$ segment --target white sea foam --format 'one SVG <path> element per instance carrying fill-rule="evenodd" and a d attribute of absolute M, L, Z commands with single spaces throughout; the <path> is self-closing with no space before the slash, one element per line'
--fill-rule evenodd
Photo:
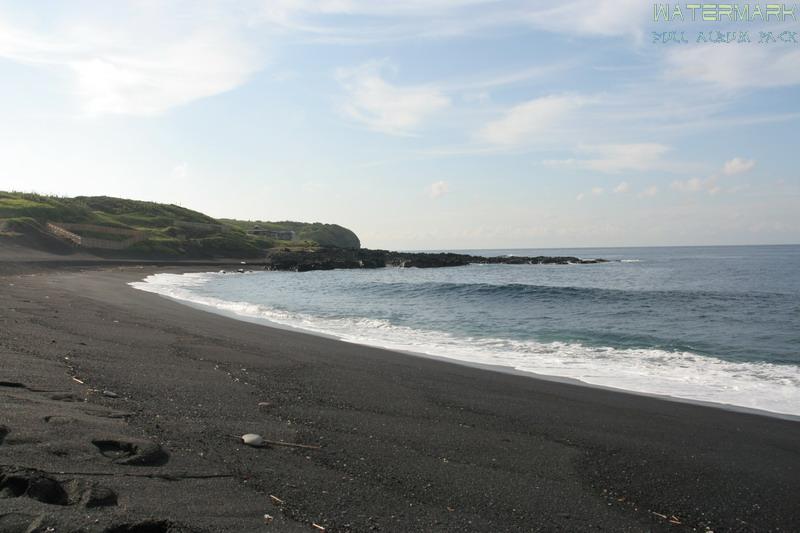
<path fill-rule="evenodd" d="M 800 416 L 800 367 L 793 365 L 780 365 L 763 362 L 733 362 L 689 352 L 674 352 L 656 349 L 620 349 L 609 347 L 591 347 L 577 343 L 521 341 L 502 339 L 457 337 L 445 332 L 415 329 L 394 325 L 384 320 L 365 318 L 322 318 L 275 309 L 263 304 L 239 301 L 228 301 L 199 294 L 196 290 L 220 274 L 193 274 L 158 274 L 147 277 L 144 281 L 131 283 L 133 287 L 242 317 L 263 320 L 320 334 L 331 335 L 346 341 L 449 358 L 465 362 L 500 366 L 542 375 L 572 378 L 591 384 L 644 393 L 737 406 Z"/>

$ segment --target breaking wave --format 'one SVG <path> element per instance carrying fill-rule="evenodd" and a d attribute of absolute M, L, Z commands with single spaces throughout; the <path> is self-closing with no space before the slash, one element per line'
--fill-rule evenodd
<path fill-rule="evenodd" d="M 800 416 L 800 366 L 759 361 L 734 361 L 684 350 L 667 350 L 656 348 L 624 348 L 557 341 L 551 342 L 457 335 L 449 332 L 394 324 L 388 320 L 365 317 L 323 317 L 276 308 L 268 304 L 224 299 L 203 294 L 199 289 L 212 282 L 219 274 L 156 274 L 129 285 L 136 288 L 246 319 L 255 319 L 335 337 L 350 342 L 447 358 L 464 362 L 504 367 L 540 375 L 574 379 L 590 384 L 650 394 L 729 405 Z M 495 291 L 527 295 L 530 291 L 559 297 L 592 294 L 592 298 L 613 298 L 613 290 L 523 285 L 457 284 L 419 284 L 413 290 L 468 291 L 483 297 Z M 395 284 L 383 284 L 378 291 L 406 290 Z M 253 283 L 264 283 L 253 275 Z"/>

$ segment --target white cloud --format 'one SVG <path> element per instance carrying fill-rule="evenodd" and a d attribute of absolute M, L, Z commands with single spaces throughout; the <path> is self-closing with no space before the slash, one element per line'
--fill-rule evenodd
<path fill-rule="evenodd" d="M 409 0 L 401 2 L 383 2 L 371 0 L 272 0 L 266 2 L 262 17 L 271 23 L 292 31 L 305 33 L 317 39 L 351 42 L 370 42 L 403 39 L 433 38 L 445 36 L 462 35 L 486 28 L 509 26 L 525 26 L 573 36 L 599 37 L 633 35 L 640 38 L 650 7 L 639 0 L 565 0 L 556 4 L 546 0 L 530 0 L 526 2 L 498 2 L 494 0 Z"/>
<path fill-rule="evenodd" d="M 573 35 L 600 36 L 604 37 L 629 35 L 640 38 L 642 34 L 642 29 L 652 5 L 638 0 L 574 0 L 556 3 L 554 8 L 550 2 L 539 2 L 549 7 L 542 8 L 534 7 L 524 18 L 534 26 L 545 30 L 566 33 Z"/>
<path fill-rule="evenodd" d="M 692 193 L 705 191 L 709 194 L 717 194 L 722 190 L 718 183 L 719 176 L 713 175 L 705 179 L 697 178 L 693 178 L 683 181 L 674 181 L 671 185 L 672 188 L 678 191 Z"/>
<path fill-rule="evenodd" d="M 283 32 L 312 43 L 364 44 L 466 35 L 478 29 L 507 24 L 511 20 L 506 9 L 481 9 L 483 5 L 498 6 L 496 0 L 415 0 L 399 2 L 385 2 L 370 0 L 271 0 L 262 2 L 263 8 L 255 18 L 260 22 L 265 22 Z"/>
<path fill-rule="evenodd" d="M 579 159 L 547 160 L 543 163 L 549 166 L 579 168 L 604 173 L 614 174 L 629 171 L 644 171 L 669 167 L 668 163 L 663 160 L 663 155 L 669 151 L 670 147 L 656 143 L 640 143 L 636 144 L 617 144 L 583 145 L 578 147 L 577 151 L 590 157 Z"/>
<path fill-rule="evenodd" d="M 677 47 L 668 53 L 666 57 L 668 67 L 667 76 L 683 83 L 687 81 L 704 82 L 721 88 L 734 90 L 741 89 L 791 86 L 800 84 L 800 51 L 795 48 L 770 46 L 744 45 L 721 46 L 716 44 Z"/>
<path fill-rule="evenodd" d="M 654 197 L 659 191 L 658 187 L 653 185 L 648 187 L 640 192 L 638 195 L 641 198 Z M 612 191 L 617 194 L 626 193 L 630 191 L 630 185 L 626 182 L 620 182 Z M 602 187 L 596 186 L 591 188 L 588 194 L 594 196 L 602 196 L 607 191 Z M 584 199 L 588 193 L 582 192 L 575 198 L 579 201 Z"/>
<path fill-rule="evenodd" d="M 407 86 L 398 86 L 388 83 L 381 75 L 381 70 L 385 66 L 385 62 L 370 62 L 353 69 L 339 69 L 336 76 L 347 94 L 348 99 L 341 108 L 346 115 L 374 130 L 390 134 L 409 134 L 419 127 L 426 118 L 448 106 L 451 102 L 437 87 L 425 85 Z"/>
<path fill-rule="evenodd" d="M 46 32 L 20 27 L 0 18 L 0 57 L 17 62 L 63 70 L 68 73 L 82 109 L 88 114 L 157 115 L 174 107 L 230 90 L 242 84 L 261 67 L 257 50 L 243 40 L 238 27 L 202 19 L 193 20 L 187 17 L 174 17 L 175 13 L 163 12 L 156 6 L 142 7 L 123 13 L 113 20 L 84 16 L 76 27 L 56 20 Z"/>
<path fill-rule="evenodd" d="M 450 192 L 449 184 L 444 181 L 437 181 L 428 186 L 426 190 L 431 198 L 438 198 Z"/>
<path fill-rule="evenodd" d="M 576 111 L 586 103 L 586 98 L 574 95 L 552 95 L 535 99 L 513 107 L 507 111 L 503 117 L 487 124 L 480 132 L 479 136 L 483 141 L 497 145 L 513 146 L 544 139 L 553 133 L 574 117 Z"/>
<path fill-rule="evenodd" d="M 188 165 L 185 161 L 173 167 L 171 174 L 173 179 L 182 180 L 186 178 L 188 174 Z"/>
<path fill-rule="evenodd" d="M 723 173 L 726 175 L 734 175 L 748 172 L 755 166 L 756 162 L 755 160 L 749 160 L 737 157 L 726 162 L 723 167 Z"/>
<path fill-rule="evenodd" d="M 590 189 L 588 194 L 590 194 L 593 196 L 600 196 L 604 194 L 606 190 L 602 187 L 596 186 Z M 580 192 L 576 197 L 576 201 L 582 201 L 587 196 L 587 192 Z"/>
<path fill-rule="evenodd" d="M 683 192 L 697 192 L 703 190 L 705 187 L 705 180 L 698 178 L 691 178 L 691 179 L 680 181 L 675 181 L 670 185 L 674 189 Z"/>
<path fill-rule="evenodd" d="M 648 198 L 653 197 L 657 195 L 659 191 L 658 187 L 654 185 L 651 185 L 645 189 L 637 195 L 641 198 Z"/>
<path fill-rule="evenodd" d="M 705 191 L 709 194 L 717 194 L 723 191 L 723 187 L 719 184 L 720 176 L 720 172 L 703 179 L 697 177 L 682 181 L 676 181 L 671 184 L 672 188 L 678 191 L 692 193 Z M 727 176 L 731 176 L 748 172 L 755 166 L 756 160 L 748 160 L 737 157 L 725 162 L 721 170 L 721 174 Z M 746 186 L 741 185 L 728 189 L 728 192 L 737 192 L 746 188 Z"/>
<path fill-rule="evenodd" d="M 480 94 L 487 94 L 486 90 L 505 86 L 529 83 L 533 81 L 540 81 L 561 75 L 578 65 L 573 61 L 563 60 L 557 63 L 546 65 L 539 64 L 535 66 L 501 72 L 492 72 L 470 73 L 470 76 L 460 80 L 455 80 L 447 84 L 448 91 L 465 91 Z"/>
<path fill-rule="evenodd" d="M 372 0 L 271 0 L 265 4 L 264 14 L 267 18 L 280 22 L 303 15 L 339 15 L 389 17 L 414 17 L 455 11 L 466 6 L 493 3 L 493 0 L 405 0 L 401 2 L 376 2 Z"/>
<path fill-rule="evenodd" d="M 118 55 L 110 54 L 73 61 L 69 65 L 76 77 L 77 92 L 83 100 L 83 107 L 89 114 L 118 114 L 153 115 L 162 113 L 170 108 L 230 90 L 244 83 L 255 69 L 248 59 L 248 52 L 240 44 L 221 36 L 198 34 L 168 45 L 157 51 Z"/>
<path fill-rule="evenodd" d="M 462 100 L 467 103 L 474 103 L 483 104 L 488 102 L 492 99 L 489 93 L 485 91 L 479 91 L 481 92 L 467 93 L 462 94 Z"/>

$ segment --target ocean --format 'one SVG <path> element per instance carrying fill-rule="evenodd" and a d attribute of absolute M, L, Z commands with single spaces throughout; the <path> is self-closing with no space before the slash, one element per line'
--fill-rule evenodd
<path fill-rule="evenodd" d="M 610 259 L 610 263 L 586 265 L 478 265 L 434 269 L 398 268 L 294 272 L 155 274 L 131 286 L 227 314 L 332 336 L 347 341 L 561 378 L 569 378 L 600 386 L 800 416 L 800 246 L 759 246 L 486 250 L 458 250 L 477 255 L 557 255 Z"/>

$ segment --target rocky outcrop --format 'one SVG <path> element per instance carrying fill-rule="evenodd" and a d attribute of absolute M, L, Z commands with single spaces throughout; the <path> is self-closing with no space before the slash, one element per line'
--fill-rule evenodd
<path fill-rule="evenodd" d="M 462 266 L 470 264 L 562 264 L 589 264 L 607 262 L 602 259 L 584 259 L 568 256 L 537 256 L 533 257 L 513 256 L 487 257 L 464 254 L 446 253 L 399 252 L 383 250 L 322 248 L 313 250 L 293 250 L 287 249 L 271 250 L 265 261 L 265 270 L 298 271 L 373 268 L 381 268 L 389 266 L 400 267 L 432 268 Z"/>

